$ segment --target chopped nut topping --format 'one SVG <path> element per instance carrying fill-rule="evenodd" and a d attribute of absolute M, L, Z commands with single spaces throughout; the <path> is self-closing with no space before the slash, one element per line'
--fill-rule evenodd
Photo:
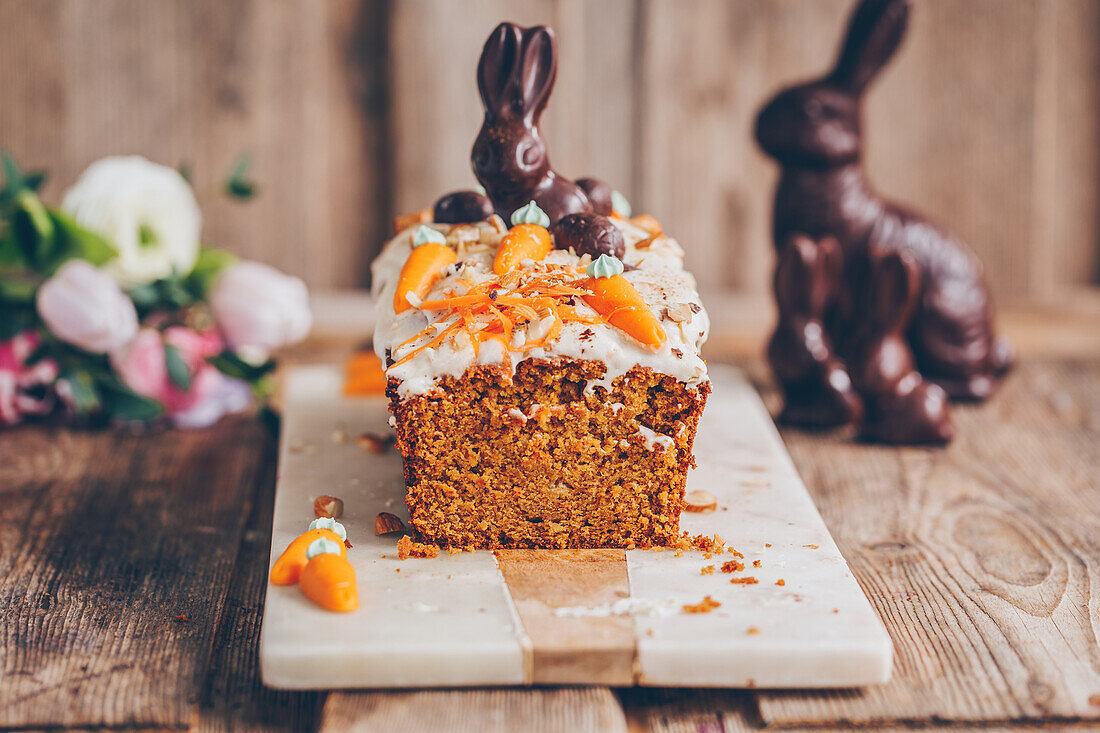
<path fill-rule="evenodd" d="M 363 433 L 357 437 L 357 444 L 362 448 L 370 450 L 376 453 L 386 453 L 395 440 L 395 436 L 391 434 L 381 435 L 374 433 Z"/>
<path fill-rule="evenodd" d="M 314 501 L 314 512 L 316 518 L 338 518 L 342 516 L 344 509 L 344 502 L 338 498 L 326 495 L 320 495 Z"/>
<path fill-rule="evenodd" d="M 717 500 L 714 496 L 707 492 L 702 490 L 694 490 L 686 493 L 684 499 L 685 503 L 684 510 L 691 512 L 702 512 L 715 511 L 717 504 Z"/>
<path fill-rule="evenodd" d="M 647 214 L 643 214 L 631 218 L 630 222 L 650 234 L 656 236 L 662 235 L 663 231 L 662 226 L 658 220 L 652 216 Z"/>
<path fill-rule="evenodd" d="M 757 560 L 753 560 L 752 565 L 755 568 L 760 568 L 761 566 L 761 562 L 758 558 Z"/>
<path fill-rule="evenodd" d="M 715 570 L 714 565 L 706 565 L 701 568 L 700 573 L 702 575 L 713 575 Z"/>
<path fill-rule="evenodd" d="M 742 577 L 735 577 L 730 579 L 730 583 L 737 584 L 741 584 L 750 585 L 759 583 L 758 579 L 752 576 L 744 576 Z"/>
<path fill-rule="evenodd" d="M 406 528 L 402 520 L 394 514 L 387 512 L 380 512 L 375 519 L 375 525 L 374 532 L 376 536 L 384 535 L 397 532 L 407 532 Z"/>
<path fill-rule="evenodd" d="M 702 308 L 701 306 L 695 303 L 690 303 L 689 308 L 693 313 L 697 313 L 701 312 Z"/>
<path fill-rule="evenodd" d="M 688 304 L 680 303 L 676 303 L 666 307 L 665 312 L 668 319 L 674 322 L 686 322 L 690 321 L 692 317 L 692 313 Z"/>
<path fill-rule="evenodd" d="M 738 572 L 745 569 L 745 565 L 737 560 L 729 560 L 721 565 L 721 572 L 726 573 Z"/>

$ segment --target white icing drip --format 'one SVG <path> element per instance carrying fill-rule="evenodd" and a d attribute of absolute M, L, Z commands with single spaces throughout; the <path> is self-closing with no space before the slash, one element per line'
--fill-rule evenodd
<path fill-rule="evenodd" d="M 696 291 L 695 279 L 682 267 L 683 251 L 673 238 L 658 237 L 642 250 L 633 246 L 650 236 L 643 230 L 623 220 L 613 219 L 624 235 L 627 247 L 622 261 L 637 268 L 623 273 L 659 318 L 668 341 L 654 351 L 609 324 L 564 323 L 560 337 L 544 347 L 521 352 L 506 349 L 495 339 L 483 343 L 478 354 L 463 331 L 387 370 L 387 376 L 399 379 L 398 394 L 403 398 L 430 392 L 441 377 L 460 377 L 473 365 L 504 364 L 513 372 L 518 362 L 527 359 L 568 358 L 606 363 L 605 376 L 587 383 L 586 392 L 600 386 L 609 389 L 613 381 L 637 366 L 646 367 L 694 387 L 709 381 L 706 366 L 698 354 L 709 332 L 709 320 Z M 388 350 L 395 361 L 432 337 L 456 319 L 441 312 L 410 308 L 396 315 L 392 304 L 398 276 L 411 248 L 412 228 L 392 238 L 372 265 L 372 294 L 376 297 L 378 318 L 374 338 L 375 351 L 384 361 Z M 461 291 L 460 278 L 474 284 L 493 278 L 492 265 L 496 247 L 480 245 L 461 246 L 457 265 L 446 268 L 424 300 L 437 298 L 449 290 Z M 554 322 L 550 317 L 515 329 L 512 349 L 542 337 Z M 583 268 L 591 259 L 556 249 L 545 258 L 545 263 Z M 667 306 L 678 304 L 693 305 L 691 319 L 679 323 L 664 317 Z M 495 242 L 500 238 L 489 226 L 481 226 L 482 242 Z M 576 309 L 581 314 L 595 314 L 583 301 L 577 300 Z M 415 337 L 431 323 L 433 330 L 421 340 Z M 446 224 L 431 224 L 445 233 L 451 230 Z M 401 350 L 397 347 L 408 340 L 415 339 Z"/>
<path fill-rule="evenodd" d="M 670 450 L 674 445 L 674 441 L 671 437 L 656 432 L 650 428 L 639 424 L 638 429 L 635 434 L 641 435 L 648 450 L 655 451 L 659 446 L 664 450 Z"/>

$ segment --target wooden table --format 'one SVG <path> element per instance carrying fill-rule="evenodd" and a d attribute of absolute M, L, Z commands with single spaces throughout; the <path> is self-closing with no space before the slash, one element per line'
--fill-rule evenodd
<path fill-rule="evenodd" d="M 143 436 L 36 426 L 0 433 L 0 727 L 122 727 L 209 730 L 558 731 L 733 731 L 769 728 L 897 728 L 914 724 L 1008 727 L 1100 726 L 1100 339 L 1096 321 L 1026 311 L 1007 320 L 1025 358 L 999 394 L 987 406 L 956 410 L 958 437 L 947 450 L 858 446 L 842 435 L 818 436 L 785 430 L 784 438 L 828 525 L 897 647 L 894 678 L 886 687 L 848 692 L 765 692 L 585 688 L 283 694 L 261 686 L 256 656 L 269 543 L 275 468 L 275 433 L 257 417 L 235 417 L 205 431 L 169 431 Z M 732 358 L 748 368 L 773 406 L 775 398 L 763 366 L 740 347 L 758 334 L 716 333 L 717 358 Z M 355 334 L 321 335 L 300 354 L 346 353 Z M 1042 334 L 1060 334 L 1052 347 Z"/>

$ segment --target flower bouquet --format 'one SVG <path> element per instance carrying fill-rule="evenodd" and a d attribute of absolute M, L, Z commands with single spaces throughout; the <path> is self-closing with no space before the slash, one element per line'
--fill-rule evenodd
<path fill-rule="evenodd" d="M 201 215 L 192 187 L 180 172 L 136 156 L 104 158 L 92 164 L 65 194 L 59 208 L 43 203 L 38 196 L 43 174 L 23 172 L 8 155 L 2 157 L 4 184 L 0 191 L 0 426 L 60 411 L 71 420 L 94 424 L 167 422 L 184 427 L 204 427 L 268 394 L 273 351 L 304 338 L 312 325 L 305 283 L 258 262 L 240 261 L 228 252 L 201 244 Z M 252 192 L 241 165 L 226 187 L 239 196 Z"/>

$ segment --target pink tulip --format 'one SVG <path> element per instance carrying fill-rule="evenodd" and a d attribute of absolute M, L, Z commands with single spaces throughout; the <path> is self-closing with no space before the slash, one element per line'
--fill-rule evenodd
<path fill-rule="evenodd" d="M 152 328 L 143 328 L 127 346 L 111 355 L 112 366 L 125 385 L 138 394 L 157 401 L 177 424 L 186 427 L 199 427 L 211 424 L 228 412 L 234 412 L 246 408 L 251 399 L 248 384 L 227 377 L 205 360 L 223 351 L 224 343 L 216 331 L 198 332 L 174 325 L 161 334 Z M 181 390 L 169 377 L 165 353 L 165 343 L 175 347 L 191 375 L 189 389 Z"/>
<path fill-rule="evenodd" d="M 242 261 L 231 266 L 220 275 L 210 298 L 211 312 L 232 348 L 253 348 L 268 352 L 301 341 L 309 332 L 312 322 L 306 286 L 300 279 L 289 276 L 267 265 L 256 262 Z"/>
<path fill-rule="evenodd" d="M 83 260 L 70 260 L 37 290 L 36 303 L 38 313 L 54 336 L 85 351 L 97 354 L 110 352 L 126 344 L 137 330 L 137 314 L 132 302 L 109 275 Z"/>

